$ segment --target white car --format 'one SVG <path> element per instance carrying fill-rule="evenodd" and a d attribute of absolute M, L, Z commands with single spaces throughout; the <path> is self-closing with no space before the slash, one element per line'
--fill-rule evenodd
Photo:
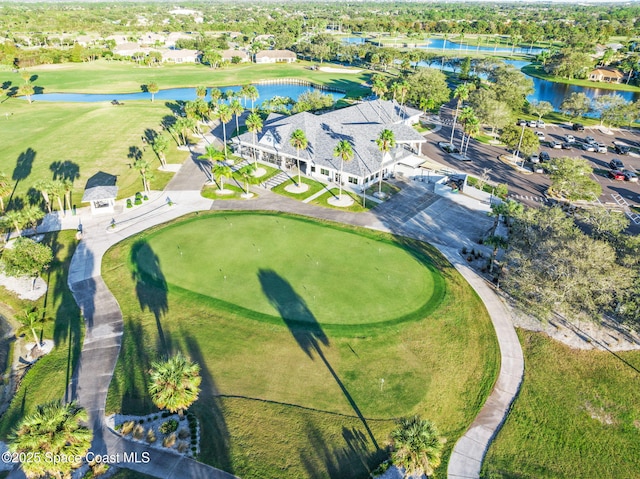
<path fill-rule="evenodd" d="M 538 122 L 537 120 L 537 127 L 543 129 L 547 128 L 546 127 L 546 125 L 544 121 L 543 120 L 539 120 Z"/>
<path fill-rule="evenodd" d="M 599 153 L 607 153 L 608 151 L 607 146 L 603 143 L 597 143 L 596 147 L 596 151 Z"/>
<path fill-rule="evenodd" d="M 569 134 L 570 135 L 565 135 L 564 139 L 566 143 L 573 143 L 575 142 L 575 138 L 574 136 Z"/>
<path fill-rule="evenodd" d="M 531 155 L 529 159 L 531 163 L 539 163 L 540 161 L 539 155 L 535 153 Z"/>
<path fill-rule="evenodd" d="M 535 133 L 539 140 L 540 141 L 545 141 L 546 139 L 546 138 L 543 132 L 537 131 Z"/>
<path fill-rule="evenodd" d="M 538 124 L 536 120 L 531 120 L 529 121 L 528 122 L 528 126 L 534 128 L 536 128 Z"/>
<path fill-rule="evenodd" d="M 551 142 L 550 140 L 549 146 L 554 149 L 561 149 L 562 147 L 562 143 L 556 140 L 552 140 Z"/>
<path fill-rule="evenodd" d="M 582 143 L 582 149 L 585 151 L 591 152 L 595 152 L 596 150 L 596 146 L 592 144 L 588 143 Z"/>

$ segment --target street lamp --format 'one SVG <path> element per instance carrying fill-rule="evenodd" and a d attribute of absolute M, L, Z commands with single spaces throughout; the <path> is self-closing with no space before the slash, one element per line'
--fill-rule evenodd
<path fill-rule="evenodd" d="M 522 128 L 522 129 L 518 145 L 516 150 L 514 154 L 514 161 L 517 165 L 517 159 L 519 155 L 525 129 L 526 124 L 523 123 Z M 524 164 L 524 160 L 523 158 L 523 162 Z"/>

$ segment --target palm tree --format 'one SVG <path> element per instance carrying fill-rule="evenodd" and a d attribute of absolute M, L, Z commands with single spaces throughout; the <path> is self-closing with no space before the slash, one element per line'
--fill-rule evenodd
<path fill-rule="evenodd" d="M 453 139 L 454 137 L 456 124 L 459 111 L 461 104 L 468 99 L 469 95 L 469 88 L 466 83 L 461 85 L 460 85 L 454 90 L 453 95 L 454 99 L 457 99 L 456 109 L 454 119 L 450 141 L 451 144 L 453 144 Z"/>
<path fill-rule="evenodd" d="M 31 84 L 23 84 L 25 85 L 21 85 L 18 89 L 18 95 L 21 96 L 25 96 L 30 104 L 31 102 L 32 104 L 32 99 L 31 97 L 35 94 L 35 90 Z"/>
<path fill-rule="evenodd" d="M 199 365 L 190 361 L 180 353 L 164 362 L 153 362 L 150 374 L 149 392 L 155 405 L 160 409 L 166 409 L 173 413 L 177 412 L 182 416 L 183 412 L 198 399 L 201 381 Z"/>
<path fill-rule="evenodd" d="M 39 457 L 43 459 L 22 462 L 22 468 L 28 478 L 55 477 L 60 479 L 70 476 L 72 470 L 82 465 L 83 459 L 86 455 L 91 445 L 92 437 L 92 431 L 82 424 L 86 422 L 88 418 L 86 411 L 74 403 L 63 404 L 58 401 L 54 401 L 38 406 L 36 412 L 23 418 L 10 436 L 9 451 L 28 457 Z M 45 454 L 54 457 L 65 457 L 68 461 L 61 461 L 45 460 Z"/>
<path fill-rule="evenodd" d="M 499 248 L 505 249 L 508 245 L 507 238 L 500 235 L 492 235 L 484 240 L 484 244 L 491 246 L 493 246 L 493 250 L 490 262 L 489 274 L 492 272 Z"/>
<path fill-rule="evenodd" d="M 381 191 L 383 171 L 383 164 L 385 156 L 396 144 L 395 135 L 391 130 L 383 129 L 376 140 L 377 145 L 382 154 L 381 159 L 379 177 L 379 186 L 378 195 L 381 196 Z"/>
<path fill-rule="evenodd" d="M 165 167 L 166 165 L 166 152 L 169 147 L 169 139 L 164 135 L 159 135 L 154 138 L 152 145 L 152 148 L 158 157 L 160 161 L 162 166 Z"/>
<path fill-rule="evenodd" d="M 149 161 L 143 158 L 137 158 L 131 166 L 135 169 L 140 173 L 142 179 L 144 191 L 149 193 L 150 189 L 149 181 L 152 175 L 150 171 L 151 165 Z"/>
<path fill-rule="evenodd" d="M 260 116 L 256 113 L 252 112 L 248 117 L 245 123 L 248 129 L 252 133 L 253 147 L 254 163 L 257 168 L 257 164 L 256 143 L 256 139 L 257 133 L 262 131 L 263 126 L 263 122 Z"/>
<path fill-rule="evenodd" d="M 211 171 L 214 178 L 216 182 L 219 182 L 219 191 L 222 191 L 224 188 L 224 179 L 227 178 L 227 179 L 231 178 L 233 173 L 230 167 L 226 164 L 217 162 L 212 166 Z"/>
<path fill-rule="evenodd" d="M 151 101 L 154 102 L 154 98 L 156 93 L 158 93 L 159 89 L 159 87 L 156 82 L 151 82 L 146 85 L 146 89 L 151 95 Z"/>
<path fill-rule="evenodd" d="M 511 199 L 506 199 L 508 200 L 498 203 L 493 203 L 491 206 L 491 211 L 488 215 L 494 217 L 494 224 L 492 230 L 492 235 L 494 235 L 498 225 L 500 216 L 504 216 L 506 223 L 510 218 L 518 215 L 524 211 L 524 206 L 520 203 L 516 201 Z"/>
<path fill-rule="evenodd" d="M 341 139 L 338 143 L 334 149 L 333 156 L 341 158 L 341 162 L 339 186 L 339 193 L 338 198 L 341 199 L 342 189 L 342 184 L 343 166 L 345 162 L 349 162 L 353 159 L 354 155 L 353 149 L 351 143 L 345 139 Z"/>
<path fill-rule="evenodd" d="M 218 119 L 219 119 L 222 124 L 223 128 L 223 142 L 225 157 L 225 161 L 227 158 L 227 151 L 226 146 L 227 142 L 226 135 L 226 124 L 231 120 L 232 114 L 229 105 L 223 103 L 219 105 L 213 115 Z"/>
<path fill-rule="evenodd" d="M 73 185 L 72 181 L 68 179 L 60 180 L 63 187 L 64 198 L 65 202 L 66 210 L 71 210 L 71 193 L 73 186 Z"/>
<path fill-rule="evenodd" d="M 236 138 L 239 134 L 239 116 L 245 111 L 240 101 L 236 98 L 231 102 L 229 106 L 231 114 L 235 116 L 236 129 L 235 134 Z"/>
<path fill-rule="evenodd" d="M 42 323 L 48 319 L 44 316 L 44 311 L 40 311 L 37 307 L 30 309 L 24 309 L 21 315 L 19 315 L 15 318 L 24 326 L 20 329 L 30 330 L 33 334 L 36 350 L 40 347 L 41 343 L 35 330 L 37 324 Z"/>
<path fill-rule="evenodd" d="M 215 103 L 217 106 L 218 101 L 220 100 L 222 96 L 222 92 L 220 89 L 216 88 L 211 88 L 209 93 L 211 98 L 211 101 Z"/>
<path fill-rule="evenodd" d="M 243 98 L 244 102 L 244 106 L 246 107 L 246 102 L 248 97 L 250 96 L 249 89 L 251 85 L 243 85 L 240 90 L 239 93 L 239 95 Z"/>
<path fill-rule="evenodd" d="M 295 129 L 291 134 L 290 139 L 290 145 L 296 149 L 297 155 L 296 155 L 298 174 L 298 186 L 301 182 L 301 178 L 300 163 L 299 156 L 300 158 L 300 150 L 306 150 L 308 146 L 308 141 L 305 134 L 303 130 L 299 129 Z"/>
<path fill-rule="evenodd" d="M 386 82 L 381 78 L 377 78 L 373 81 L 372 86 L 372 90 L 373 92 L 378 98 L 383 99 L 385 94 L 387 93 L 388 89 Z"/>
<path fill-rule="evenodd" d="M 391 433 L 392 445 L 392 459 L 394 464 L 405 469 L 404 477 L 427 475 L 427 477 L 432 475 L 441 462 L 441 456 L 445 440 L 439 436 L 438 430 L 432 422 L 420 419 L 417 415 L 411 418 L 402 418 L 398 421 L 396 429 Z"/>
<path fill-rule="evenodd" d="M 480 131 L 480 123 L 477 117 L 473 114 L 464 120 L 463 133 L 467 134 L 467 139 L 465 147 L 461 149 L 463 157 L 466 157 L 466 153 L 468 149 L 469 143 L 470 138 L 476 136 Z"/>
<path fill-rule="evenodd" d="M 52 189 L 52 185 L 50 181 L 45 179 L 41 179 L 34 183 L 34 188 L 38 190 L 41 194 L 48 212 L 51 213 L 52 209 L 51 210 L 50 198 L 49 194 Z"/>
<path fill-rule="evenodd" d="M 21 230 L 24 226 L 24 217 L 21 211 L 15 210 L 9 210 L 4 216 L 3 222 L 7 225 L 12 225 L 15 229 L 18 236 L 21 234 Z"/>
<path fill-rule="evenodd" d="M 255 111 L 254 107 L 254 103 L 259 97 L 259 93 L 257 88 L 253 85 L 248 85 L 247 90 L 249 99 L 251 100 L 252 108 L 251 106 L 252 111 Z"/>
<path fill-rule="evenodd" d="M 0 212 L 4 212 L 5 208 L 4 201 L 4 196 L 12 190 L 12 187 L 8 176 L 4 173 L 0 173 Z"/>
<path fill-rule="evenodd" d="M 21 211 L 21 215 L 23 224 L 26 228 L 36 228 L 38 221 L 44 217 L 44 213 L 39 207 L 35 205 L 30 206 L 26 207 Z"/>
<path fill-rule="evenodd" d="M 207 88 L 206 86 L 198 85 L 200 86 L 196 86 L 196 94 L 197 98 L 202 99 L 203 99 L 206 97 L 207 93 Z"/>
<path fill-rule="evenodd" d="M 60 211 L 65 214 L 63 203 L 63 198 L 65 194 L 65 187 L 64 182 L 60 180 L 56 180 L 51 183 L 51 191 L 50 189 L 51 194 L 56 200 L 58 204 Z"/>

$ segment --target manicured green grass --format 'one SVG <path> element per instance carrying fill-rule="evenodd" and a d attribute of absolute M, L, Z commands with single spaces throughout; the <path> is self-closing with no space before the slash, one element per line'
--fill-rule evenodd
<path fill-rule="evenodd" d="M 356 74 L 328 73 L 307 68 L 313 63 L 302 61 L 290 64 L 241 64 L 215 70 L 203 65 L 164 65 L 160 67 L 140 67 L 128 62 L 112 62 L 101 60 L 96 62 L 52 65 L 47 65 L 30 68 L 29 72 L 38 76 L 33 85 L 43 88 L 45 92 L 100 93 L 120 93 L 141 91 L 141 86 L 154 81 L 162 89 L 203 85 L 220 87 L 247 84 L 254 81 L 283 78 L 292 78 L 301 79 L 346 91 L 348 96 L 354 98 L 368 94 L 369 90 L 361 84 L 368 80 L 370 73 L 366 71 Z M 10 81 L 14 86 L 24 82 L 18 74 L 6 70 L 0 72 L 0 82 Z"/>
<path fill-rule="evenodd" d="M 540 479 L 544 478 L 567 479 L 602 477 L 638 478 L 640 473 L 640 405 L 637 386 L 640 373 L 640 351 L 617 353 L 573 350 L 538 333 L 520 331 L 519 335 L 523 346 L 526 370 L 521 392 L 503 428 L 490 448 L 483 469 L 483 477 L 494 479 Z"/>
<path fill-rule="evenodd" d="M 152 278 L 163 265 L 176 264 L 180 267 L 166 269 L 164 280 L 169 290 L 184 290 L 203 297 L 202 301 L 214 301 L 216 306 L 279 324 L 283 315 L 296 322 L 316 322 L 326 327 L 330 325 L 357 325 L 383 323 L 406 317 L 424 316 L 425 311 L 433 310 L 441 300 L 443 284 L 414 255 L 399 248 L 393 243 L 379 241 L 357 234 L 346 234 L 342 229 L 320 226 L 316 223 L 271 215 L 233 214 L 201 220 L 197 219 L 164 229 L 146 237 L 144 245 L 131 260 L 141 275 Z M 289 253 L 304 244 L 301 261 L 292 261 Z M 277 298 L 290 285 L 298 285 L 291 297 Z M 297 309 L 289 304 L 294 298 L 307 306 Z M 351 284 L 349 289 L 344 288 L 343 282 Z M 337 277 L 340 281 L 330 281 L 329 277 Z M 352 304 L 359 304 L 356 312 Z M 385 294 L 393 289 L 394 295 Z"/>
<path fill-rule="evenodd" d="M 24 195 L 38 179 L 53 179 L 55 164 L 62 164 L 58 174 L 73 179 L 74 188 L 72 202 L 80 208 L 83 191 L 88 178 L 100 171 L 117 176 L 118 194 L 120 198 L 131 196 L 142 189 L 140 174 L 129 166 L 133 161 L 129 156 L 131 148 L 136 148 L 157 168 L 161 164 L 150 148 L 145 146 L 142 137 L 147 129 L 161 131 L 160 124 L 162 118 L 173 113 L 168 107 L 160 103 L 130 102 L 123 106 L 115 107 L 107 103 L 37 103 L 29 104 L 22 100 L 10 99 L 0 105 L 0 170 L 17 182 L 16 195 Z M 152 189 L 162 189 L 174 174 L 154 171 L 155 178 L 151 182 Z M 180 163 L 188 156 L 188 152 L 178 151 L 174 144 L 167 153 L 167 162 Z M 13 114 L 7 119 L 1 114 L 6 111 Z"/>
<path fill-rule="evenodd" d="M 102 276 L 117 297 L 126 321 L 121 354 L 109 393 L 107 410 L 140 413 L 154 410 L 146 389 L 150 361 L 181 349 L 202 366 L 202 392 L 193 410 L 202 422 L 201 459 L 246 479 L 338 477 L 342 479 L 364 478 L 379 462 L 395 417 L 418 413 L 435 421 L 448 439 L 444 462 L 437 474 L 445 474 L 448 455 L 456 440 L 472 420 L 489 393 L 499 367 L 499 357 L 492 326 L 479 299 L 455 271 L 431 246 L 374 232 L 313 223 L 283 215 L 200 213 L 165 230 L 157 229 L 115 245 L 105 256 Z M 361 310 L 373 307 L 361 301 L 373 300 L 383 313 L 405 287 L 416 292 L 412 276 L 421 272 L 444 282 L 437 308 L 409 321 L 379 324 L 383 315 L 374 313 L 363 320 Z M 192 279 L 199 275 L 213 286 L 208 292 L 243 302 L 244 307 L 228 308 L 204 296 L 168 285 L 183 260 L 201 271 L 183 275 L 191 288 L 202 288 Z M 321 287 L 338 296 L 340 288 L 351 293 L 350 310 L 344 296 L 314 301 L 309 289 Z M 271 322 L 245 308 L 275 307 L 283 316 Z M 387 279 L 384 270 L 395 278 L 407 273 L 406 281 L 389 288 L 379 288 Z M 328 261 L 334 265 L 324 273 L 322 286 L 313 270 Z M 200 223 L 212 240 L 191 238 Z M 223 291 L 232 282 L 245 293 Z M 214 266 L 202 266 L 206 256 L 215 257 Z M 243 275 L 255 285 L 236 282 Z M 341 307 L 329 318 L 323 311 L 336 308 Z M 331 250 L 336 258 L 320 257 Z M 355 267 L 351 255 L 361 259 Z M 397 264 L 387 262 L 390 253 Z M 227 271 L 227 283 L 219 277 Z M 130 261 L 140 257 L 141 266 Z M 199 263 L 189 259 L 197 253 Z M 350 272 L 340 262 L 351 264 Z M 332 249 L 321 242 L 332 241 Z M 263 279 L 257 287 L 255 277 Z M 368 431 L 358 413 L 365 419 Z"/>
<path fill-rule="evenodd" d="M 291 193 L 284 188 L 297 182 L 297 175 L 294 175 L 292 179 L 288 180 L 281 184 L 275 187 L 270 190 L 278 194 L 296 199 L 301 199 L 307 198 L 315 194 L 320 191 L 326 187 L 324 184 L 311 179 L 306 177 L 301 177 L 301 182 L 310 186 L 305 192 L 301 193 Z"/>
<path fill-rule="evenodd" d="M 236 199 L 240 198 L 245 191 L 242 187 L 236 184 L 235 185 L 233 180 L 230 181 L 226 181 L 224 185 L 224 189 L 233 192 L 228 194 L 219 194 L 219 185 L 208 185 L 204 186 L 201 193 L 203 197 L 210 199 L 217 200 L 227 200 Z"/>
<path fill-rule="evenodd" d="M 366 193 L 369 195 L 373 195 L 380 190 L 388 197 L 400 192 L 400 188 L 393 184 L 383 181 L 381 187 L 377 182 L 366 189 Z"/>
<path fill-rule="evenodd" d="M 46 307 L 46 315 L 53 319 L 43 324 L 42 338 L 52 339 L 56 342 L 53 351 L 42 358 L 34 365 L 24 378 L 9 408 L 0 418 L 0 437 L 5 438 L 23 416 L 34 411 L 36 406 L 54 399 L 62 399 L 73 370 L 78 360 L 82 345 L 84 326 L 77 306 L 67 285 L 67 273 L 72 255 L 76 247 L 75 232 L 65 231 L 46 235 L 44 242 L 52 247 L 55 253 L 55 259 L 45 277 L 48 283 L 48 291 L 45 296 L 34 302 L 19 299 L 16 295 L 0 287 L 0 300 L 18 315 L 22 310 L 36 306 L 42 308 Z M 40 326 L 36 331 L 40 333 Z"/>
<path fill-rule="evenodd" d="M 580 86 L 608 90 L 632 91 L 639 92 L 640 88 L 634 85 L 620 84 L 615 84 L 604 82 L 598 82 L 582 79 L 566 79 L 549 74 L 544 71 L 542 65 L 533 63 L 522 68 L 522 72 L 531 76 L 554 82 Z"/>
<path fill-rule="evenodd" d="M 348 195 L 353 199 L 353 203 L 347 207 L 343 207 L 331 205 L 328 200 L 333 197 L 337 197 L 339 190 L 337 187 L 333 187 L 328 191 L 311 201 L 310 203 L 321 206 L 345 211 L 360 212 L 367 211 L 379 204 L 365 198 L 365 206 L 362 205 L 362 195 L 357 195 L 354 193 L 343 189 L 342 194 L 344 195 Z"/>

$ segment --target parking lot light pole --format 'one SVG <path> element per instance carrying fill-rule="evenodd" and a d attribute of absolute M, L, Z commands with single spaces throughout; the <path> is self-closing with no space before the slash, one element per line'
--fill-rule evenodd
<path fill-rule="evenodd" d="M 523 124 L 522 127 L 522 129 L 519 141 L 517 148 L 514 154 L 514 162 L 516 162 L 517 164 L 517 159 L 519 155 L 521 146 L 523 139 L 523 138 L 525 127 L 527 125 Z"/>

